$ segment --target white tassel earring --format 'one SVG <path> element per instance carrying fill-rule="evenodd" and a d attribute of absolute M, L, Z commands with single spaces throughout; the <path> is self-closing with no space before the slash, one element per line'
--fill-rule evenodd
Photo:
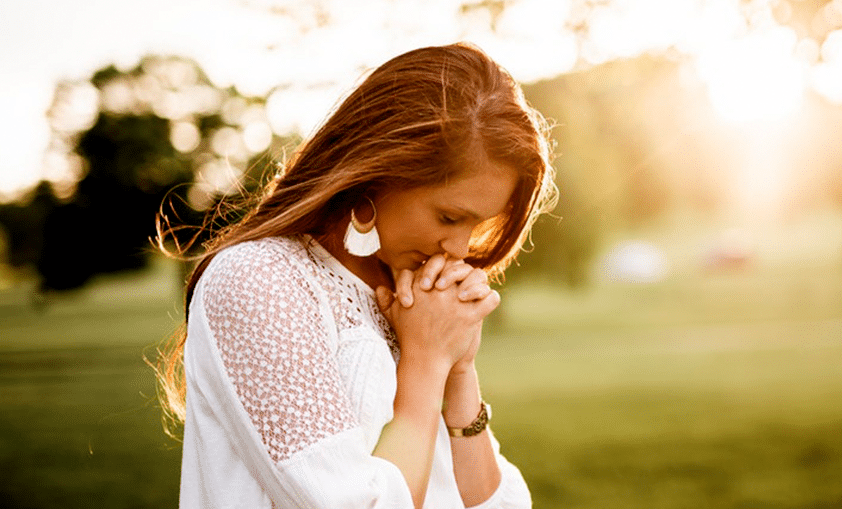
<path fill-rule="evenodd" d="M 376 252 L 380 247 L 380 243 L 379 234 L 375 226 L 376 212 L 373 201 L 369 198 L 367 198 L 371 204 L 373 212 L 373 216 L 371 220 L 365 223 L 361 223 L 356 217 L 353 208 L 351 211 L 351 219 L 346 230 L 344 238 L 344 245 L 346 249 L 350 254 L 361 257 L 368 256 Z"/>

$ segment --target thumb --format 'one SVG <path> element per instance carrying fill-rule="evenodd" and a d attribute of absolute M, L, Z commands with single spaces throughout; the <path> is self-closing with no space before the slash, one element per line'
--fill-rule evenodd
<path fill-rule="evenodd" d="M 375 291 L 377 304 L 383 314 L 390 318 L 389 311 L 395 299 L 394 295 L 387 287 L 383 286 L 378 286 Z"/>

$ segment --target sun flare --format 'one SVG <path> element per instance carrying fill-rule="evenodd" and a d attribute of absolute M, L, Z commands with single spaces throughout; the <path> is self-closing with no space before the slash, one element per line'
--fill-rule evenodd
<path fill-rule="evenodd" d="M 709 98 L 714 108 L 726 121 L 735 122 L 769 121 L 783 118 L 799 110 L 802 104 L 806 86 L 806 66 L 795 57 L 795 48 L 797 39 L 792 29 L 777 27 L 769 30 L 756 32 L 708 47 L 699 55 L 696 64 L 698 74 L 707 85 Z"/>

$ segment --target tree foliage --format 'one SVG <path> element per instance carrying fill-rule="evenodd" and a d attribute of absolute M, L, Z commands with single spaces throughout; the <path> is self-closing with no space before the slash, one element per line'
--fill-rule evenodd
<path fill-rule="evenodd" d="M 53 105 L 48 113 L 54 133 L 50 151 L 79 166 L 74 179 L 55 185 L 42 182 L 24 202 L 0 207 L 0 221 L 7 229 L 9 261 L 13 266 L 34 265 L 41 276 L 43 289 L 64 289 L 80 287 L 94 274 L 144 267 L 151 251 L 150 238 L 155 235 L 155 215 L 162 211 L 178 217 L 180 223 L 199 225 L 205 210 L 217 203 L 220 197 L 237 191 L 240 186 L 257 178 L 248 174 L 262 171 L 270 143 L 274 138 L 263 113 L 264 99 L 241 96 L 235 89 L 216 88 L 194 62 L 179 57 L 148 57 L 126 72 L 109 65 L 93 74 L 89 81 L 60 83 L 56 89 Z M 243 140 L 246 129 L 251 129 L 251 139 Z"/>

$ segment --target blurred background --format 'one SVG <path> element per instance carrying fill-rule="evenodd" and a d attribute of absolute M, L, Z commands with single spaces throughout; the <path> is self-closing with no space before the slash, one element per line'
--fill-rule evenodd
<path fill-rule="evenodd" d="M 266 180 L 366 70 L 410 48 L 468 40 L 478 44 L 522 82 L 528 100 L 552 121 L 561 201 L 554 215 L 537 223 L 531 248 L 507 274 L 502 305 L 488 321 L 479 362 L 485 398 L 494 406 L 494 428 L 506 455 L 520 467 L 531 488 L 536 508 L 842 508 L 842 0 L 416 0 L 226 0 L 32 1 L 0 5 L 0 422 L 0 507 L 177 507 L 180 444 L 163 433 L 152 371 L 144 362 L 182 320 L 182 285 L 188 266 L 158 255 L 149 241 L 161 206 L 172 220 L 197 225 L 206 210 Z"/>

